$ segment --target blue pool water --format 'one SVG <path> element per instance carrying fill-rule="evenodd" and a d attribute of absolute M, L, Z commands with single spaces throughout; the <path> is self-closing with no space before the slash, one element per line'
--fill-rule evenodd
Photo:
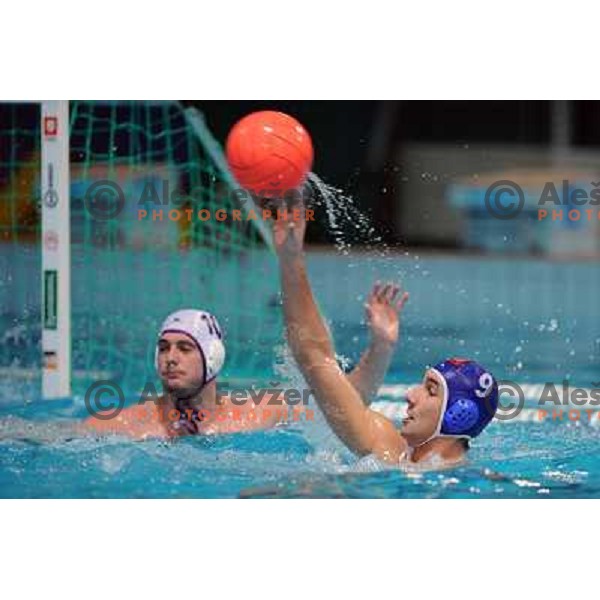
<path fill-rule="evenodd" d="M 318 497 L 383 498 L 426 497 L 454 498 L 475 497 L 597 497 L 600 493 L 600 472 L 597 455 L 599 428 L 572 424 L 494 423 L 472 448 L 468 465 L 447 471 L 406 473 L 388 468 L 369 457 L 358 460 L 347 453 L 329 433 L 324 423 L 315 422 L 310 432 L 307 424 L 272 431 L 207 438 L 186 438 L 173 443 L 156 441 L 136 442 L 115 438 L 44 442 L 0 440 L 0 496 L 27 498 L 141 498 Z M 78 413 L 71 408 L 35 415 L 39 426 L 49 417 L 54 423 Z M 28 410 L 19 410 L 20 415 L 27 415 Z"/>
<path fill-rule="evenodd" d="M 203 497 L 377 497 L 388 498 L 419 497 L 536 497 L 600 497 L 599 427 L 593 422 L 494 422 L 473 445 L 467 465 L 441 472 L 403 472 L 385 467 L 368 457 L 358 460 L 343 448 L 321 419 L 265 432 L 208 438 L 189 438 L 170 443 L 153 441 L 135 442 L 117 438 L 60 440 L 52 435 L 54 425 L 86 416 L 81 396 L 59 403 L 39 402 L 39 380 L 12 379 L 6 368 L 0 386 L 0 497 L 102 498 L 107 497 Z M 523 384 L 567 381 L 587 388 L 600 379 L 599 328 L 597 317 L 600 277 L 596 263 L 551 263 L 543 261 L 401 256 L 392 260 L 319 254 L 310 256 L 309 267 L 319 303 L 331 324 L 339 352 L 355 361 L 366 341 L 361 304 L 374 278 L 401 278 L 412 295 L 402 326 L 402 341 L 385 382 L 390 386 L 380 401 L 400 403 L 394 384 L 417 382 L 424 366 L 450 354 L 471 356 L 490 366 L 499 379 L 511 379 Z M 36 431 L 45 432 L 52 441 L 15 440 L 11 434 L 24 425 L 19 419 L 34 420 Z M 27 329 L 4 341 L 3 352 L 15 353 L 19 343 L 32 343 Z M 261 366 L 254 374 L 256 380 L 268 379 L 274 358 L 263 351 Z M 15 315 L 3 314 L 4 331 L 15 329 Z M 26 324 L 31 315 L 20 312 L 16 315 Z"/>

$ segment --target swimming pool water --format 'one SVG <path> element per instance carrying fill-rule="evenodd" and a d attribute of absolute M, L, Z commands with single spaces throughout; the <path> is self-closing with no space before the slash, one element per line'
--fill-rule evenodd
<path fill-rule="evenodd" d="M 43 442 L 0 440 L 0 497 L 43 498 L 267 498 L 342 497 L 355 498 L 574 497 L 597 497 L 600 493 L 600 472 L 597 455 L 600 429 L 590 425 L 567 422 L 559 423 L 496 422 L 472 445 L 468 464 L 454 469 L 437 472 L 404 472 L 387 467 L 371 457 L 358 459 L 345 450 L 318 417 L 314 422 L 296 424 L 269 431 L 204 438 L 183 438 L 173 442 L 156 441 L 134 442 L 117 437 L 100 439 L 88 438 Z M 4 417 L 4 426 L 0 428 L 0 436 L 10 434 L 8 423 L 17 416 L 33 419 L 38 428 L 85 415 L 83 407 L 63 403 L 62 407 L 40 409 L 34 405 L 11 410 L 13 417 Z"/>

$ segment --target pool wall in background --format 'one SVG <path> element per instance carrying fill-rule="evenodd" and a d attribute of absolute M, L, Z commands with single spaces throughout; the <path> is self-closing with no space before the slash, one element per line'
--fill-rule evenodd
<path fill-rule="evenodd" d="M 526 382 L 559 381 L 566 377 L 579 385 L 590 386 L 592 381 L 600 381 L 600 323 L 598 312 L 600 293 L 600 266 L 595 261 L 574 262 L 447 255 L 402 255 L 381 259 L 360 255 L 344 257 L 329 253 L 310 254 L 309 263 L 311 280 L 322 308 L 331 321 L 338 349 L 357 359 L 366 341 L 364 326 L 356 326 L 363 318 L 365 297 L 376 279 L 400 281 L 411 295 L 404 312 L 401 344 L 395 355 L 391 370 L 404 380 L 419 376 L 423 367 L 451 355 L 474 357 L 487 365 L 500 378 Z"/>

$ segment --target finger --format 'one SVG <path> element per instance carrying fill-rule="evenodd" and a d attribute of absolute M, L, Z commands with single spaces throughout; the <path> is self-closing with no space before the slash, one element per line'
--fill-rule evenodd
<path fill-rule="evenodd" d="M 303 204 L 302 204 L 293 207 L 290 211 L 294 218 L 297 216 L 299 218 L 295 220 L 306 223 L 306 209 Z"/>
<path fill-rule="evenodd" d="M 281 231 L 282 227 L 282 226 L 281 222 L 277 220 L 270 217 L 270 220 L 272 224 L 273 232 L 276 233 Z"/>
<path fill-rule="evenodd" d="M 306 210 L 303 206 L 300 210 L 299 216 L 296 214 L 293 219 L 296 224 L 298 232 L 299 237 L 303 240 L 305 235 L 307 226 L 306 215 Z M 298 218 L 295 217 L 298 216 Z"/>
<path fill-rule="evenodd" d="M 373 310 L 370 304 L 366 304 L 364 305 L 365 309 L 367 325 L 371 323 Z"/>
<path fill-rule="evenodd" d="M 381 281 L 377 280 L 374 285 L 371 291 L 370 298 L 378 298 L 381 288 Z"/>
<path fill-rule="evenodd" d="M 389 295 L 392 288 L 392 284 L 388 282 L 384 286 L 380 296 L 380 300 L 383 302 L 389 302 Z"/>
<path fill-rule="evenodd" d="M 401 297 L 399 301 L 396 304 L 396 309 L 399 313 L 401 311 L 408 300 L 409 298 L 409 294 L 408 292 L 404 292 Z"/>
<path fill-rule="evenodd" d="M 275 219 L 273 223 L 273 229 L 274 235 L 279 239 L 283 241 L 288 238 L 289 232 L 289 226 L 286 221 L 282 220 Z"/>
<path fill-rule="evenodd" d="M 282 221 L 288 224 L 292 222 L 293 222 L 293 212 L 290 210 L 286 210 L 285 207 L 279 210 L 281 210 Z"/>
<path fill-rule="evenodd" d="M 401 289 L 399 285 L 393 283 L 388 300 L 390 304 L 394 303 L 400 290 Z"/>
<path fill-rule="evenodd" d="M 373 286 L 367 299 L 367 303 L 371 304 L 377 301 L 380 286 L 380 282 L 378 280 Z"/>

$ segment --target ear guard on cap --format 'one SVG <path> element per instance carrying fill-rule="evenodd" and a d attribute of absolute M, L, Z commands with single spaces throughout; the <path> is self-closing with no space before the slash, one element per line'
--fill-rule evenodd
<path fill-rule="evenodd" d="M 456 399 L 454 403 L 448 407 L 443 416 L 442 425 L 442 430 L 449 434 L 459 434 L 464 431 L 468 430 L 478 421 L 480 416 L 479 409 L 476 403 L 469 398 L 462 397 Z"/>
<path fill-rule="evenodd" d="M 207 343 L 208 347 L 204 349 L 204 355 L 206 374 L 206 383 L 216 377 L 222 368 L 225 360 L 225 349 L 221 340 L 213 340 Z"/>
<path fill-rule="evenodd" d="M 207 312 L 193 309 L 183 309 L 173 313 L 166 318 L 161 327 L 159 334 L 159 339 L 164 333 L 173 332 L 186 334 L 196 343 L 204 364 L 204 386 L 215 378 L 223 367 L 225 359 L 225 349 L 222 339 L 222 331 L 215 316 Z M 155 351 L 155 366 L 158 372 L 158 345 Z"/>

